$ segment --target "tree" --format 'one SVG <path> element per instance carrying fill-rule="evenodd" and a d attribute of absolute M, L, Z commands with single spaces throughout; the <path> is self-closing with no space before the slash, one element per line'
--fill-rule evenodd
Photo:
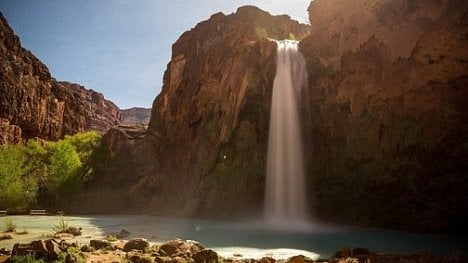
<path fill-rule="evenodd" d="M 62 203 L 63 200 L 67 198 L 67 195 L 72 194 L 77 191 L 80 187 L 81 182 L 80 181 L 79 173 L 81 166 L 81 161 L 75 147 L 70 142 L 65 140 L 62 140 L 57 142 L 51 142 L 47 144 L 46 148 L 49 154 L 48 162 L 47 166 L 48 176 L 46 187 L 48 191 L 53 197 L 56 203 Z"/>
<path fill-rule="evenodd" d="M 68 142 L 74 146 L 79 156 L 80 162 L 81 160 L 82 166 L 79 172 L 81 179 L 83 180 L 89 177 L 93 171 L 91 161 L 93 155 L 100 146 L 101 139 L 101 135 L 97 132 L 91 131 L 92 132 L 78 133 L 72 136 L 66 136 L 64 140 Z"/>
<path fill-rule="evenodd" d="M 0 208 L 15 211 L 20 211 L 24 210 L 35 200 L 37 189 L 37 185 L 34 179 L 28 176 L 26 167 L 25 169 L 26 159 L 25 150 L 23 146 L 17 145 L 6 145 L 0 147 Z"/>

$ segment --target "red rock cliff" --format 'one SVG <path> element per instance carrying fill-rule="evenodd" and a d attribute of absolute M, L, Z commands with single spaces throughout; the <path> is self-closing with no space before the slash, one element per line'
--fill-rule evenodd
<path fill-rule="evenodd" d="M 322 219 L 352 224 L 436 232 L 453 232 L 462 230 L 466 221 L 468 154 L 468 112 L 464 98 L 468 96 L 467 2 L 459 0 L 412 1 L 376 0 L 314 0 L 309 7 L 311 28 L 291 21 L 285 16 L 273 17 L 255 7 L 244 7 L 230 15 L 217 14 L 182 35 L 173 46 L 173 53 L 164 77 L 163 91 L 154 101 L 151 119 L 146 138 L 131 137 L 127 143 L 118 143 L 119 138 L 128 138 L 128 131 L 115 132 L 108 139 L 111 151 L 116 156 L 117 164 L 102 179 L 109 184 L 114 180 L 126 181 L 124 189 L 134 197 L 133 203 L 160 214 L 181 214 L 191 216 L 222 216 L 230 219 L 243 213 L 262 212 L 265 165 L 272 82 L 274 77 L 276 46 L 265 37 L 286 38 L 291 32 L 302 39 L 301 50 L 307 61 L 309 76 L 310 108 L 303 111 L 307 120 L 304 124 L 308 170 L 309 201 L 316 216 Z"/>
<path fill-rule="evenodd" d="M 336 0 L 314 0 L 309 7 L 311 27 L 311 34 L 301 42 L 301 49 L 307 58 L 312 99 L 311 120 L 307 128 L 308 147 L 309 151 L 308 161 L 311 181 L 311 187 L 315 186 L 315 193 L 310 197 L 316 204 L 316 214 L 324 219 L 351 222 L 355 224 L 402 228 L 423 231 L 454 231 L 466 215 L 461 208 L 467 203 L 466 184 L 460 183 L 467 175 L 468 161 L 467 157 L 468 111 L 463 99 L 468 95 L 468 26 L 466 18 L 468 10 L 466 1 L 449 0 L 435 1 L 416 0 L 410 1 L 386 1 L 354 0 L 345 2 Z"/>
<path fill-rule="evenodd" d="M 83 86 L 73 83 L 61 81 L 60 84 L 66 88 L 66 89 L 79 95 L 79 96 L 84 103 L 84 108 L 86 121 L 85 130 L 92 130 L 97 131 L 103 134 L 107 132 L 111 128 L 119 124 L 121 119 L 121 113 L 119 108 L 112 102 L 104 98 L 104 95 L 91 89 L 87 89 Z"/>
<path fill-rule="evenodd" d="M 211 216 L 232 214 L 232 209 L 237 209 L 239 214 L 259 208 L 263 193 L 264 161 L 268 125 L 270 96 L 275 67 L 276 44 L 267 38 L 286 39 L 292 34 L 299 38 L 305 37 L 309 27 L 291 20 L 288 16 L 273 16 L 255 7 L 246 6 L 229 15 L 218 13 L 182 35 L 172 48 L 172 57 L 165 72 L 162 92 L 154 101 L 147 135 L 135 158 L 126 158 L 121 167 L 134 167 L 133 172 L 126 169 L 110 169 L 115 178 L 133 178 L 134 183 L 127 186 L 137 199 L 137 203 L 157 208 L 158 213 Z M 143 159 L 144 165 L 138 164 Z"/>
<path fill-rule="evenodd" d="M 4 17 L 0 14 L 0 140 L 0 144 L 11 142 L 19 142 L 25 139 L 37 137 L 49 140 L 57 140 L 65 135 L 87 130 L 97 130 L 103 132 L 118 123 L 120 117 L 118 108 L 110 102 L 103 99 L 102 94 L 82 89 L 69 88 L 68 84 L 55 81 L 51 76 L 46 66 L 42 63 L 30 52 L 22 47 L 18 37 L 14 33 Z"/>

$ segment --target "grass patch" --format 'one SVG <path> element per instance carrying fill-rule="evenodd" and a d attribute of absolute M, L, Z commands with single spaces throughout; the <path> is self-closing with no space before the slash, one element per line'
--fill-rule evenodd
<path fill-rule="evenodd" d="M 113 242 L 118 240 L 116 235 L 112 234 L 109 234 L 105 236 L 105 239 L 110 242 Z"/>
<path fill-rule="evenodd" d="M 8 259 L 6 262 L 11 263 L 44 263 L 46 262 L 42 259 L 37 259 L 32 255 L 25 255 L 21 256 L 14 256 Z"/>
<path fill-rule="evenodd" d="M 4 232 L 9 233 L 15 232 L 16 228 L 16 225 L 10 218 L 6 217 L 4 221 L 4 225 L 3 228 Z"/>
<path fill-rule="evenodd" d="M 86 261 L 84 254 L 77 248 L 75 247 L 68 247 L 67 251 L 65 252 L 60 254 L 59 258 L 56 262 L 56 263 L 63 262 L 68 262 L 85 263 Z"/>
<path fill-rule="evenodd" d="M 52 229 L 54 232 L 55 233 L 65 233 L 69 227 L 69 225 L 68 221 L 65 216 L 64 213 L 59 213 L 58 217 L 57 222 L 56 224 L 52 225 Z"/>

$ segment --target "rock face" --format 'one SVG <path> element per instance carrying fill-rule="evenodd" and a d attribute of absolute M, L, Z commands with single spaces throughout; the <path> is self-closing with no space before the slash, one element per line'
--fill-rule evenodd
<path fill-rule="evenodd" d="M 173 46 L 172 58 L 165 73 L 162 93 L 154 101 L 150 124 L 145 138 L 138 142 L 133 139 L 113 144 L 115 149 L 122 147 L 124 153 L 131 153 L 133 157 L 127 158 L 118 150 L 112 150 L 116 160 L 125 160 L 107 178 L 126 180 L 128 193 L 136 197 L 135 203 L 145 204 L 160 214 L 182 214 L 187 216 L 228 217 L 261 212 L 263 204 L 265 166 L 272 83 L 275 72 L 276 45 L 267 38 L 286 39 L 291 33 L 301 40 L 301 50 L 306 59 L 309 73 L 309 108 L 303 109 L 305 146 L 308 174 L 309 202 L 320 219 L 363 225 L 437 232 L 449 232 L 464 229 L 463 224 L 468 219 L 465 211 L 468 190 L 465 181 L 467 175 L 468 109 L 463 101 L 468 96 L 467 2 L 459 0 L 425 1 L 363 0 L 315 0 L 309 5 L 311 28 L 292 21 L 286 16 L 273 17 L 254 7 L 243 7 L 231 15 L 216 14 L 182 35 Z"/>
<path fill-rule="evenodd" d="M 19 40 L 7 23 L 6 19 L 0 13 L 0 138 L 0 144 L 19 142 L 25 139 L 37 137 L 48 140 L 57 140 L 67 134 L 73 134 L 77 132 L 93 129 L 104 131 L 118 122 L 120 115 L 119 110 L 111 103 L 104 100 L 101 94 L 91 91 L 86 91 L 81 88 L 74 89 L 67 87 L 76 85 L 54 81 L 46 66 L 27 50 L 22 48 Z"/>
<path fill-rule="evenodd" d="M 234 209 L 241 213 L 257 209 L 263 194 L 264 159 L 268 128 L 269 104 L 275 67 L 276 44 L 267 38 L 284 39 L 291 35 L 301 38 L 307 34 L 308 27 L 291 20 L 288 16 L 273 16 L 255 7 L 247 6 L 238 9 L 236 13 L 227 16 L 220 13 L 213 15 L 209 20 L 199 23 L 194 29 L 183 34 L 173 46 L 172 58 L 165 73 L 162 93 L 155 99 L 146 140 L 147 149 L 157 158 L 158 165 L 147 173 L 160 178 L 160 192 L 153 193 L 151 202 L 171 212 L 193 215 L 200 213 L 204 215 L 229 213 Z M 166 207 L 169 200 L 173 207 Z"/>
<path fill-rule="evenodd" d="M 120 110 L 121 120 L 120 124 L 123 125 L 137 125 L 139 124 L 148 125 L 150 120 L 151 112 L 151 108 L 146 108 L 134 107 L 132 108 Z"/>
<path fill-rule="evenodd" d="M 121 120 L 121 112 L 119 108 L 112 102 L 104 98 L 104 95 L 91 89 L 87 89 L 81 85 L 73 83 L 61 81 L 60 84 L 69 90 L 79 95 L 79 96 L 84 103 L 85 117 L 86 120 L 84 130 L 92 130 L 100 132 L 102 134 L 106 133 L 109 129 L 115 126 L 120 124 Z"/>
<path fill-rule="evenodd" d="M 423 231 L 459 231 L 468 215 L 462 209 L 467 203 L 467 188 L 463 181 L 467 175 L 468 157 L 467 153 L 468 109 L 462 99 L 468 95 L 468 44 L 467 3 L 462 1 L 387 1 L 353 0 L 344 4 L 340 1 L 328 0 L 317 0 L 312 2 L 309 8 L 311 27 L 311 34 L 301 42 L 301 48 L 308 62 L 311 98 L 311 120 L 306 128 L 310 185 L 316 191 L 310 197 L 316 204 L 316 215 L 323 219 L 365 225 L 400 228 Z"/>
<path fill-rule="evenodd" d="M 165 73 L 162 92 L 153 103 L 151 118 L 146 137 L 142 140 L 127 136 L 121 128 L 113 130 L 103 138 L 111 157 L 109 165 L 95 180 L 96 184 L 109 183 L 113 186 L 125 187 L 135 199 L 132 203 L 138 204 L 155 213 L 166 214 L 217 216 L 231 214 L 234 208 L 240 214 L 254 211 L 258 212 L 262 205 L 264 168 L 269 118 L 269 104 L 275 67 L 276 44 L 268 38 L 283 39 L 293 35 L 298 38 L 305 38 L 309 27 L 293 21 L 287 16 L 273 16 L 255 7 L 247 6 L 239 9 L 232 15 L 216 14 L 206 21 L 200 23 L 193 29 L 183 34 L 173 46 L 172 58 Z M 119 185 L 114 181 L 125 182 Z"/>

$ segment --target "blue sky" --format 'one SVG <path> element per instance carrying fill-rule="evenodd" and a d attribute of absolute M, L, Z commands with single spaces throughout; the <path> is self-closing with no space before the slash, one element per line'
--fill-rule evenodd
<path fill-rule="evenodd" d="M 219 12 L 230 14 L 243 5 L 255 5 L 273 14 L 287 14 L 298 21 L 306 23 L 308 19 L 307 8 L 311 0 L 138 0 L 0 0 L 0 10 L 21 40 L 23 46 L 33 52 L 49 69 L 55 78 L 77 83 L 101 92 L 121 108 L 127 108 L 135 106 L 150 107 L 154 98 L 161 92 L 163 74 L 171 55 L 171 46 L 183 32 L 191 29 L 199 22 L 207 19 L 213 14 Z"/>

